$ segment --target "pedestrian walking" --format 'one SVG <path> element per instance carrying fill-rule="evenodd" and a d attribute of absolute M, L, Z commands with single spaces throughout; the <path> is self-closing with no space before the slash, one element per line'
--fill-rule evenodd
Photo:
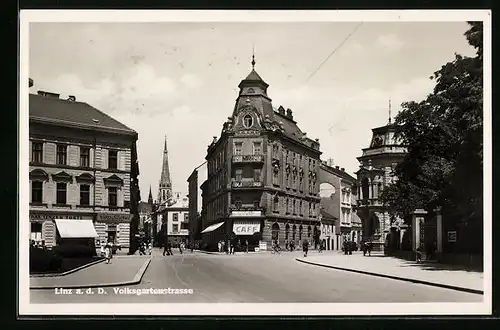
<path fill-rule="evenodd" d="M 179 243 L 178 247 L 179 247 L 180 254 L 183 254 L 183 243 L 181 243 L 183 242 Z"/>
<path fill-rule="evenodd" d="M 285 240 L 285 247 L 286 251 L 289 251 L 289 244 L 288 240 Z"/>
<path fill-rule="evenodd" d="M 245 253 L 248 253 L 249 249 L 249 244 L 247 238 L 245 241 Z"/>
<path fill-rule="evenodd" d="M 303 251 L 304 253 L 304 257 L 307 257 L 309 246 L 309 244 L 307 240 L 305 240 L 302 244 Z"/>
<path fill-rule="evenodd" d="M 218 248 L 218 252 L 222 252 L 222 242 L 220 241 L 219 240 L 217 244 Z"/>
<path fill-rule="evenodd" d="M 112 258 L 112 246 L 110 241 L 108 241 L 105 248 L 105 253 L 106 263 L 109 264 Z"/>

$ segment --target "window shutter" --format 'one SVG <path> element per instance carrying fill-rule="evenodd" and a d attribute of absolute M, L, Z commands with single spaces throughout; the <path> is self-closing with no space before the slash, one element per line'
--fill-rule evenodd
<path fill-rule="evenodd" d="M 119 164 L 118 168 L 121 170 L 125 171 L 126 169 L 126 151 L 119 151 L 118 156 L 118 160 Z"/>
<path fill-rule="evenodd" d="M 80 166 L 82 165 L 81 162 L 80 157 L 81 151 L 81 147 L 76 146 L 75 149 L 75 155 L 76 159 L 75 160 L 75 164 L 76 166 Z"/>
<path fill-rule="evenodd" d="M 123 207 L 124 204 L 123 199 L 123 190 L 124 189 L 120 188 L 118 189 L 117 190 L 117 206 L 122 207 Z"/>
<path fill-rule="evenodd" d="M 106 169 L 108 168 L 108 150 L 106 149 L 101 149 L 101 168 Z"/>
<path fill-rule="evenodd" d="M 121 156 L 122 152 L 118 150 L 117 153 L 117 166 L 116 166 L 118 170 L 121 170 Z"/>
<path fill-rule="evenodd" d="M 102 205 L 104 206 L 108 206 L 108 199 L 109 195 L 108 188 L 105 188 L 103 191 Z"/>

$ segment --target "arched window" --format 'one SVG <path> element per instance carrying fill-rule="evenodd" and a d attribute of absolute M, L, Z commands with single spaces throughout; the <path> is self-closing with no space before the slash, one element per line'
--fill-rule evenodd
<path fill-rule="evenodd" d="M 274 223 L 272 226 L 272 240 L 274 241 L 279 239 L 279 234 L 280 228 L 278 223 Z"/>
<path fill-rule="evenodd" d="M 303 240 L 302 239 L 303 226 L 301 224 L 299 227 L 299 240 Z"/>
<path fill-rule="evenodd" d="M 279 197 L 276 195 L 273 199 L 273 211 L 275 212 L 279 212 Z"/>
<path fill-rule="evenodd" d="M 288 223 L 285 227 L 285 240 L 288 240 L 289 239 L 289 235 L 290 227 Z"/>
<path fill-rule="evenodd" d="M 253 124 L 253 119 L 251 115 L 245 115 L 243 119 L 243 124 L 246 128 L 250 128 Z"/>
<path fill-rule="evenodd" d="M 292 240 L 294 240 L 295 242 L 296 236 L 296 225 L 293 225 L 292 230 Z"/>

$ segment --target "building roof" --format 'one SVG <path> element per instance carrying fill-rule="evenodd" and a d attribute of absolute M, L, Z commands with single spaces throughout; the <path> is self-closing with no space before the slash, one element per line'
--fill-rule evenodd
<path fill-rule="evenodd" d="M 320 210 L 321 214 L 322 217 L 327 219 L 328 220 L 337 220 L 338 218 L 331 214 L 327 212 L 322 209 Z"/>
<path fill-rule="evenodd" d="M 53 96 L 46 96 L 35 94 L 29 94 L 29 110 L 30 120 L 46 122 L 67 126 L 77 126 L 81 127 L 107 131 L 111 130 L 118 131 L 124 134 L 131 135 L 136 135 L 136 132 L 105 113 L 84 102 L 66 100 Z"/>
<path fill-rule="evenodd" d="M 294 140 L 301 142 L 301 138 L 304 134 L 303 133 L 297 125 L 295 121 L 289 118 L 285 115 L 280 114 L 280 113 L 275 111 L 274 113 L 275 117 L 276 120 L 283 123 L 284 133 L 285 135 Z"/>
<path fill-rule="evenodd" d="M 167 205 L 167 209 L 174 208 L 186 208 L 186 210 L 189 206 L 189 198 L 185 196 L 178 198 L 172 200 L 172 205 L 171 203 L 168 207 Z"/>
<path fill-rule="evenodd" d="M 141 201 L 140 203 L 139 201 L 138 209 L 139 213 L 150 213 L 154 210 L 152 210 L 152 205 L 148 203 Z"/>
<path fill-rule="evenodd" d="M 253 68 L 252 70 L 249 74 L 245 79 L 246 80 L 260 81 L 264 82 L 262 78 L 260 76 Z"/>

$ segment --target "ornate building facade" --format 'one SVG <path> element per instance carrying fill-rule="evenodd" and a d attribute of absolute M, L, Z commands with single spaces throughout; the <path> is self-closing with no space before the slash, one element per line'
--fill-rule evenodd
<path fill-rule="evenodd" d="M 371 240 L 374 244 L 374 248 L 381 251 L 387 243 L 388 234 L 393 230 L 397 230 L 400 223 L 400 219 L 394 218 L 388 213 L 379 199 L 381 193 L 385 187 L 393 182 L 397 179 L 393 172 L 396 166 L 403 158 L 406 153 L 406 148 L 399 143 L 395 137 L 395 127 L 389 118 L 389 124 L 385 126 L 372 129 L 373 136 L 369 147 L 363 149 L 363 155 L 357 158 L 360 163 L 360 167 L 357 173 L 357 184 L 358 190 L 357 197 L 357 213 L 362 221 L 364 239 Z"/>
<path fill-rule="evenodd" d="M 275 111 L 267 93 L 268 85 L 253 68 L 250 73 L 239 85 L 239 94 L 232 114 L 224 124 L 220 138 L 215 137 L 207 149 L 208 179 L 202 184 L 202 229 L 202 241 L 212 249 L 217 246 L 217 241 L 235 237 L 241 243 L 248 242 L 250 247 L 271 248 L 271 241 L 278 241 L 283 247 L 286 241 L 295 241 L 299 246 L 306 238 L 310 243 L 319 241 L 319 185 L 318 181 L 320 161 L 319 141 L 310 139 L 299 128 L 290 109 L 286 110 L 281 106 Z"/>
<path fill-rule="evenodd" d="M 357 196 L 356 179 L 339 166 L 328 165 L 327 161 L 320 164 L 320 194 L 321 200 L 320 204 L 322 212 L 326 215 L 322 219 L 328 219 L 335 218 L 335 224 L 333 232 L 326 237 L 326 245 L 327 249 L 340 250 L 344 241 L 352 241 L 359 243 L 362 237 L 362 227 L 361 220 L 356 213 L 354 209 L 356 205 Z"/>
<path fill-rule="evenodd" d="M 29 135 L 30 221 L 31 225 L 30 238 L 36 241 L 42 241 L 48 248 L 57 245 L 63 238 L 93 238 L 100 243 L 104 241 L 113 241 L 125 247 L 132 245 L 139 221 L 138 208 L 140 197 L 138 182 L 139 171 L 137 157 L 136 143 L 138 136 L 136 132 L 86 103 L 77 101 L 73 95 L 66 99 L 61 99 L 58 94 L 40 91 L 29 95 Z"/>

